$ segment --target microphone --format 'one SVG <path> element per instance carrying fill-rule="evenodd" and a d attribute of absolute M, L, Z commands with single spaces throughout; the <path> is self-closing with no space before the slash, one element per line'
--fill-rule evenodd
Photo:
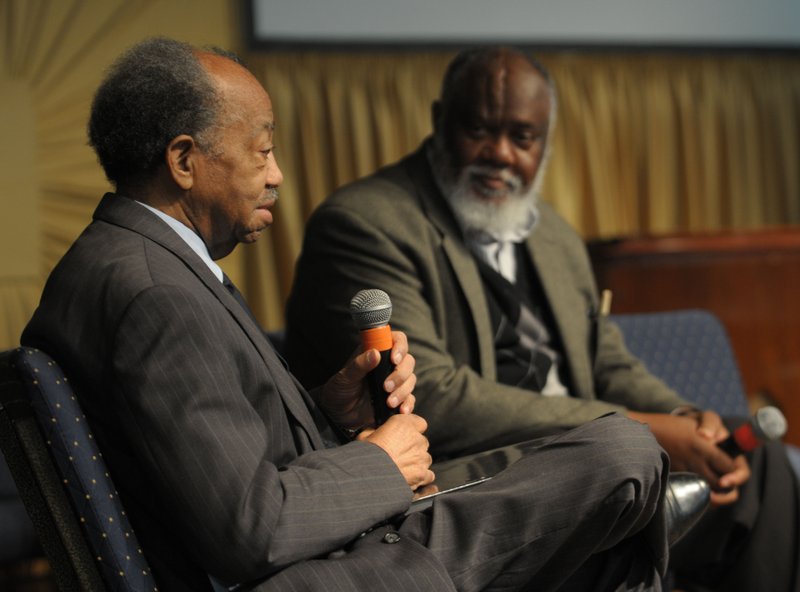
<path fill-rule="evenodd" d="M 384 291 L 377 289 L 366 289 L 358 292 L 352 299 L 350 303 L 350 313 L 361 334 L 363 352 L 369 349 L 377 349 L 380 354 L 380 364 L 367 375 L 368 385 L 375 417 L 376 425 L 380 425 L 398 410 L 387 407 L 386 400 L 388 395 L 383 386 L 383 382 L 394 369 L 394 365 L 390 359 L 392 344 L 391 328 L 388 324 L 392 313 L 392 306 L 390 298 Z"/>
<path fill-rule="evenodd" d="M 727 439 L 720 443 L 719 447 L 730 456 L 734 458 L 746 452 L 750 452 L 764 442 L 780 439 L 785 433 L 787 428 L 787 422 L 781 411 L 771 406 L 767 406 L 760 409 L 744 424 L 735 429 Z"/>

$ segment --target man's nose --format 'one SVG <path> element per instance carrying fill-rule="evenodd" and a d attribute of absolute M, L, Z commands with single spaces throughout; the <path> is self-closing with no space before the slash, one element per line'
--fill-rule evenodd
<path fill-rule="evenodd" d="M 273 156 L 273 161 L 271 164 L 269 172 L 266 179 L 266 185 L 269 187 L 277 187 L 281 185 L 283 181 L 283 175 L 281 170 Z"/>
<path fill-rule="evenodd" d="M 484 145 L 482 151 L 482 157 L 486 160 L 494 164 L 501 166 L 509 166 L 513 164 L 514 158 L 514 153 L 512 144 L 507 136 L 500 134 L 489 139 Z"/>

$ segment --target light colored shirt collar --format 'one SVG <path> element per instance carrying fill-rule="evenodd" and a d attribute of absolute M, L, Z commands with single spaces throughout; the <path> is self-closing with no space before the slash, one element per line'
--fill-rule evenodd
<path fill-rule="evenodd" d="M 141 202 L 135 201 L 156 215 L 172 228 L 202 260 L 222 283 L 223 279 L 223 272 L 219 265 L 215 263 L 211 257 L 205 244 L 199 235 L 184 224 L 160 210 Z"/>
<path fill-rule="evenodd" d="M 508 241 L 501 241 L 486 243 L 475 241 L 468 241 L 468 244 L 473 253 L 501 275 L 512 284 L 516 283 L 517 273 L 517 261 L 515 251 L 515 243 Z"/>

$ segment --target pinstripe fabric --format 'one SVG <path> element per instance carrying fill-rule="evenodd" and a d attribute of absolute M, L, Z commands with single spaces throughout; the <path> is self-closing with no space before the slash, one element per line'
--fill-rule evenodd
<path fill-rule="evenodd" d="M 596 441 L 609 439 L 600 424 L 592 424 L 583 435 L 589 447 L 568 438 L 540 448 L 534 459 L 497 481 L 497 490 L 481 499 L 482 513 L 469 517 L 469 503 L 446 502 L 431 518 L 422 513 L 400 525 L 400 539 L 383 539 L 389 527 L 377 529 L 351 543 L 358 533 L 406 510 L 412 494 L 388 456 L 372 444 L 357 442 L 326 450 L 318 426 L 325 425 L 307 394 L 298 388 L 255 323 L 201 261 L 162 221 L 130 200 L 108 194 L 99 205 L 94 220 L 51 274 L 39 308 L 22 336 L 23 344 L 41 348 L 56 358 L 71 381 L 117 483 L 118 489 L 161 590 L 209 590 L 208 573 L 223 582 L 259 582 L 245 587 L 261 590 L 454 590 L 450 570 L 463 591 L 484 587 L 513 557 L 518 546 L 538 556 L 542 549 L 563 549 L 557 565 L 550 550 L 535 564 L 519 555 L 525 566 L 512 581 L 525 582 L 538 570 L 568 573 L 593 551 L 599 551 L 646 524 L 657 531 L 659 520 L 651 521 L 660 489 L 661 450 L 631 422 L 612 417 L 614 437 L 634 460 L 604 476 L 599 471 L 573 492 L 574 481 L 585 461 L 580 458 Z M 597 522 L 584 545 L 574 543 L 578 528 L 594 527 Z M 569 514 L 555 512 L 547 499 L 568 502 Z M 554 473 L 571 478 L 560 484 Z"/>
<path fill-rule="evenodd" d="M 664 569 L 667 555 L 663 514 L 656 513 L 662 488 L 661 472 L 668 462 L 666 455 L 655 446 L 648 429 L 611 414 L 556 437 L 530 441 L 528 454 L 506 471 L 493 479 L 458 496 L 446 497 L 436 500 L 428 545 L 447 566 L 460 590 L 481 590 L 490 585 L 501 589 L 508 572 L 535 574 L 536 590 L 555 590 L 580 569 L 580 561 L 593 554 L 611 551 L 605 557 L 605 570 L 617 570 L 616 561 L 649 565 L 655 556 L 660 570 Z M 639 557 L 612 552 L 619 543 L 645 528 L 640 544 L 648 552 Z M 516 520 L 514 529 L 497 529 L 494 525 L 533 515 L 535 520 Z M 519 540 L 529 541 L 523 552 L 518 550 Z M 594 582 L 584 589 L 605 589 Z M 453 524 L 463 529 L 453 537 Z M 502 575 L 496 583 L 499 564 L 503 566 Z M 479 570 L 471 566 L 479 561 L 484 562 Z M 604 506 L 604 513 L 595 511 L 599 503 Z"/>
<path fill-rule="evenodd" d="M 56 358 L 72 382 L 109 465 L 119 468 L 118 489 L 158 579 L 177 572 L 189 589 L 200 589 L 206 571 L 223 581 L 248 581 L 302 559 L 337 549 L 362 530 L 406 509 L 412 494 L 385 453 L 363 442 L 302 456 L 323 446 L 306 394 L 298 390 L 261 331 L 197 256 L 161 221 L 134 202 L 108 195 L 99 206 L 94 220 L 54 271 L 45 289 L 40 306 L 22 337 L 24 344 L 36 344 Z"/>
<path fill-rule="evenodd" d="M 313 576 L 287 570 L 269 582 L 278 585 L 274 590 L 307 590 L 323 584 L 313 578 L 327 573 L 329 590 L 344 591 L 446 590 L 426 569 L 433 556 L 444 565 L 458 591 L 537 590 L 660 590 L 660 582 L 653 567 L 664 570 L 667 559 L 664 516 L 659 505 L 665 483 L 661 477 L 668 461 L 646 428 L 612 414 L 555 437 L 531 441 L 526 456 L 494 479 L 456 494 L 435 498 L 433 512 L 412 514 L 397 530 L 402 539 L 420 544 L 400 551 L 396 545 L 378 544 L 394 527 L 377 528 L 355 544 L 351 553 L 338 562 L 322 561 L 324 571 L 315 569 Z M 414 583 L 399 587 L 374 566 L 394 563 L 401 559 L 414 576 Z M 348 563 L 357 563 L 358 569 L 349 569 Z M 587 474 L 587 463 L 595 469 Z"/>

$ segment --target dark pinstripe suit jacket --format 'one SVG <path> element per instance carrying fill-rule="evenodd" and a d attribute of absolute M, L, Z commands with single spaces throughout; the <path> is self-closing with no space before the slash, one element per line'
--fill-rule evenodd
<path fill-rule="evenodd" d="M 357 553 L 333 553 L 371 526 L 406 510 L 412 494 L 389 457 L 374 445 L 356 442 L 325 450 L 320 430 L 329 429 L 311 400 L 288 373 L 257 326 L 193 251 L 162 221 L 133 201 L 108 193 L 99 204 L 94 219 L 50 275 L 40 305 L 22 336 L 22 342 L 53 354 L 70 377 L 105 456 L 161 590 L 207 590 L 207 572 L 225 582 L 253 582 L 268 576 L 256 589 L 452 589 L 446 573 L 429 551 L 406 536 L 398 544 L 381 544 L 378 535 L 360 539 Z"/>

